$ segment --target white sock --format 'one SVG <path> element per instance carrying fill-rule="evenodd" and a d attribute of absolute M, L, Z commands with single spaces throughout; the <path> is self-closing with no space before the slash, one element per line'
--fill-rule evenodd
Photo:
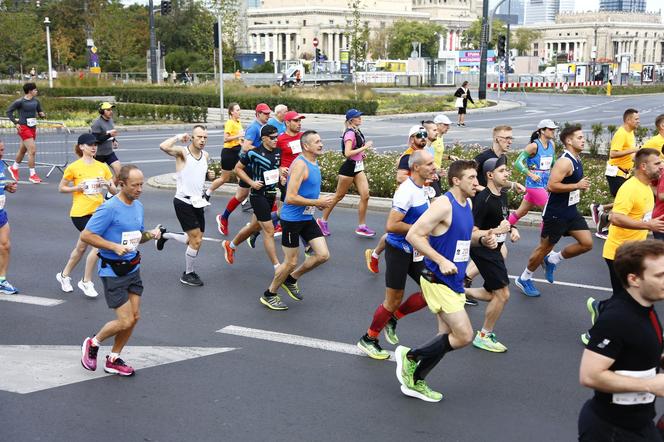
<path fill-rule="evenodd" d="M 380 255 L 376 254 L 375 250 L 373 250 L 371 256 L 376 259 L 380 259 L 379 258 Z"/>
<path fill-rule="evenodd" d="M 521 277 L 522 280 L 526 281 L 531 279 L 533 274 L 533 272 L 532 272 L 526 268 L 522 274 Z"/>
<path fill-rule="evenodd" d="M 562 252 L 553 252 L 548 255 L 548 261 L 552 264 L 556 265 L 561 262 L 564 258 L 561 253 Z"/>
<path fill-rule="evenodd" d="M 114 352 L 110 353 L 109 358 L 110 361 L 113 362 L 118 358 L 119 358 L 120 354 L 121 353 L 112 353 Z"/>
<path fill-rule="evenodd" d="M 178 233 L 168 232 L 163 234 L 164 239 L 172 239 L 183 244 L 187 244 L 188 238 L 187 234 L 182 233 Z"/>
<path fill-rule="evenodd" d="M 35 168 L 31 168 L 30 167 L 29 172 L 31 176 L 36 174 Z"/>
<path fill-rule="evenodd" d="M 92 341 L 92 345 L 96 347 L 99 347 L 100 345 L 100 343 L 95 336 L 94 338 L 93 336 Z"/>
<path fill-rule="evenodd" d="M 15 161 L 13 165 L 10 167 L 16 170 L 17 168 L 18 170 L 19 165 L 20 164 Z"/>
<path fill-rule="evenodd" d="M 186 268 L 185 273 L 192 273 L 194 270 L 194 263 L 198 253 L 198 250 L 192 249 L 192 248 L 188 246 L 186 250 L 185 255 Z"/>
<path fill-rule="evenodd" d="M 280 263 L 275 264 L 273 265 L 274 269 L 277 269 L 279 267 Z"/>

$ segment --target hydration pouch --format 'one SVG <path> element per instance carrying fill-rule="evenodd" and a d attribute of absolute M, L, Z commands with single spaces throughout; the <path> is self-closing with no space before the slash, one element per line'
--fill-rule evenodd
<path fill-rule="evenodd" d="M 101 261 L 101 267 L 104 268 L 110 266 L 114 273 L 118 276 L 124 276 L 130 273 L 139 265 L 141 261 L 141 257 L 140 252 L 137 252 L 136 256 L 130 260 L 113 260 L 105 258 L 99 253 L 97 254 Z"/>

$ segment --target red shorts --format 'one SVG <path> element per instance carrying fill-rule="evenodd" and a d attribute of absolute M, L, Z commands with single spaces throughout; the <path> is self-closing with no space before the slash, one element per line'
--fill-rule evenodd
<path fill-rule="evenodd" d="M 36 127 L 29 127 L 25 125 L 19 125 L 18 134 L 19 136 L 22 140 L 26 140 L 31 138 L 36 139 Z"/>

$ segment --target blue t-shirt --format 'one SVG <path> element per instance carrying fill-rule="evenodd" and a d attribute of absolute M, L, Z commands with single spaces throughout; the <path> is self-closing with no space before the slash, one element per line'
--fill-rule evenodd
<path fill-rule="evenodd" d="M 286 126 L 285 122 L 279 122 L 275 117 L 271 117 L 266 124 L 274 126 L 278 131 L 278 135 L 280 135 L 286 132 Z"/>
<path fill-rule="evenodd" d="M 98 235 L 108 241 L 119 244 L 131 244 L 136 248 L 140 242 L 141 234 L 144 229 L 144 211 L 142 203 L 136 199 L 131 205 L 125 204 L 118 196 L 114 197 L 100 205 L 86 225 L 86 230 Z M 109 260 L 128 260 L 136 257 L 136 251 L 120 256 L 110 250 L 100 249 L 100 255 Z M 98 268 L 99 276 L 110 277 L 118 276 L 113 271 L 110 266 L 102 267 L 99 259 Z M 138 270 L 140 265 L 133 270 Z"/>
<path fill-rule="evenodd" d="M 261 130 L 263 126 L 259 121 L 255 120 L 246 128 L 245 134 L 245 139 L 249 140 L 254 148 L 260 147 L 262 146 L 262 142 L 260 134 Z"/>
<path fill-rule="evenodd" d="M 424 188 L 419 186 L 410 178 L 403 182 L 398 188 L 394 195 L 391 209 L 404 214 L 403 222 L 410 225 L 414 224 L 417 220 L 429 207 L 429 200 L 426 192 Z M 407 253 L 413 253 L 413 248 L 406 240 L 406 235 L 389 232 L 386 238 L 387 243 Z"/>

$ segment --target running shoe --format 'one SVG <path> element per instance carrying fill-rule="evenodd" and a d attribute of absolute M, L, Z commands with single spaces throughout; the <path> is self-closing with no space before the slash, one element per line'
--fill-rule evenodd
<path fill-rule="evenodd" d="M 595 236 L 600 239 L 605 240 L 606 240 L 608 236 L 608 232 L 606 231 L 601 231 L 603 232 L 598 231 L 596 233 L 595 231 Z"/>
<path fill-rule="evenodd" d="M 356 235 L 364 237 L 374 237 L 376 233 L 376 232 L 369 228 L 369 227 L 365 225 L 363 226 L 358 226 L 355 231 Z"/>
<path fill-rule="evenodd" d="M 399 346 L 395 349 L 396 369 L 396 375 L 401 385 L 408 386 L 413 386 L 414 382 L 413 378 L 414 372 L 417 367 L 417 362 L 411 360 L 407 358 L 407 354 L 410 350 L 410 348 L 403 346 Z"/>
<path fill-rule="evenodd" d="M 532 280 L 522 280 L 520 277 L 515 280 L 515 284 L 523 293 L 525 295 L 529 297 L 539 297 L 541 294 L 537 288 L 533 284 Z"/>
<path fill-rule="evenodd" d="M 303 300 L 303 296 L 297 284 L 297 282 L 292 284 L 287 282 L 285 282 L 281 284 L 281 286 L 287 293 L 291 298 L 297 301 L 299 301 Z"/>
<path fill-rule="evenodd" d="M 371 273 L 378 274 L 379 272 L 379 259 L 374 257 L 373 254 L 373 249 L 366 249 L 365 252 L 365 258 L 367 267 Z"/>
<path fill-rule="evenodd" d="M 315 254 L 310 244 L 306 244 L 304 248 L 304 252 L 305 258 L 307 258 L 314 255 Z"/>
<path fill-rule="evenodd" d="M 282 302 L 279 295 L 268 296 L 265 292 L 265 294 L 259 298 L 260 302 L 268 308 L 272 310 L 287 310 L 288 306 Z"/>
<path fill-rule="evenodd" d="M 256 246 L 256 241 L 258 237 L 260 234 L 260 232 L 256 232 L 254 233 L 253 233 L 248 237 L 246 241 L 250 248 L 254 249 Z"/>
<path fill-rule="evenodd" d="M 281 237 L 283 232 L 282 228 L 280 224 L 276 224 L 278 225 L 274 228 L 274 237 Z"/>
<path fill-rule="evenodd" d="M 590 206 L 590 211 L 592 219 L 595 225 L 597 225 L 599 221 L 600 210 L 602 206 L 599 204 L 595 203 L 591 203 Z"/>
<path fill-rule="evenodd" d="M 0 282 L 0 294 L 4 294 L 8 295 L 17 294 L 19 293 L 19 290 L 10 283 L 6 279 Z"/>
<path fill-rule="evenodd" d="M 235 250 L 231 246 L 231 242 L 227 240 L 222 241 L 222 246 L 224 250 L 224 256 L 227 263 L 232 265 L 234 262 L 234 254 Z"/>
<path fill-rule="evenodd" d="M 587 332 L 583 333 L 582 333 L 580 338 L 583 344 L 583 345 L 587 346 L 589 342 L 590 338 L 590 334 Z"/>
<path fill-rule="evenodd" d="M 166 228 L 160 224 L 156 227 L 158 227 L 161 233 L 161 235 L 159 239 L 155 240 L 155 245 L 157 250 L 159 251 L 163 250 L 165 242 L 168 240 L 163 235 L 168 232 Z"/>
<path fill-rule="evenodd" d="M 36 173 L 29 176 L 29 181 L 32 183 L 36 184 L 40 184 L 42 181 L 42 180 Z"/>
<path fill-rule="evenodd" d="M 471 288 L 473 280 L 472 278 L 471 278 L 467 275 L 465 275 L 464 278 L 464 288 Z"/>
<path fill-rule="evenodd" d="M 604 212 L 601 212 L 599 216 L 598 222 L 596 225 L 596 232 L 601 234 L 602 233 L 606 230 L 607 230 L 610 223 L 609 218 L 609 214 Z"/>
<path fill-rule="evenodd" d="M 204 285 L 204 284 L 198 275 L 194 272 L 188 273 L 184 273 L 184 271 L 180 279 L 180 282 L 186 285 L 199 287 Z"/>
<path fill-rule="evenodd" d="M 443 399 L 443 395 L 440 393 L 430 389 L 424 380 L 418 380 L 412 387 L 408 387 L 404 385 L 401 385 L 401 390 L 404 395 L 420 399 L 421 400 L 429 402 L 439 402 Z"/>
<path fill-rule="evenodd" d="M 18 168 L 13 168 L 11 165 L 8 169 L 9 172 L 11 176 L 14 181 L 19 181 L 19 173 Z"/>
<path fill-rule="evenodd" d="M 82 345 L 82 351 L 81 364 L 86 370 L 95 371 L 97 367 L 97 355 L 99 348 L 98 346 L 92 346 L 92 338 L 86 337 Z"/>
<path fill-rule="evenodd" d="M 478 306 L 478 301 L 470 296 L 466 294 L 466 296 L 465 305 L 472 306 Z"/>
<path fill-rule="evenodd" d="M 396 333 L 397 319 L 393 317 L 391 317 L 386 324 L 384 328 L 384 334 L 386 339 L 390 344 L 395 345 L 399 344 L 399 339 Z"/>
<path fill-rule="evenodd" d="M 556 269 L 557 265 L 550 262 L 549 259 L 549 255 L 548 255 L 544 258 L 545 276 L 546 278 L 549 283 L 553 283 L 554 281 L 554 273 Z"/>
<path fill-rule="evenodd" d="M 600 301 L 599 301 L 592 297 L 589 297 L 586 302 L 586 306 L 591 316 L 591 324 L 594 325 L 599 314 L 599 307 Z"/>
<path fill-rule="evenodd" d="M 86 297 L 93 298 L 97 298 L 98 294 L 96 290 L 92 281 L 85 282 L 82 280 L 80 280 L 77 285 L 79 289 L 81 289 Z"/>
<path fill-rule="evenodd" d="M 494 333 L 487 333 L 484 337 L 479 330 L 472 343 L 474 347 L 481 349 L 492 352 L 501 353 L 507 351 L 507 347 L 498 341 Z"/>
<path fill-rule="evenodd" d="M 389 359 L 390 355 L 389 352 L 385 351 L 379 344 L 377 339 L 372 339 L 366 334 L 357 342 L 356 346 L 370 357 L 370 358 L 378 360 L 384 360 Z"/>
<path fill-rule="evenodd" d="M 220 214 L 216 216 L 216 220 L 218 228 L 218 230 L 222 235 L 227 236 L 228 234 L 228 219 L 225 218 Z"/>
<path fill-rule="evenodd" d="M 71 277 L 64 277 L 61 272 L 57 274 L 56 273 L 56 278 L 58 282 L 59 282 L 61 286 L 61 290 L 68 293 L 73 292 L 73 288 L 71 282 Z"/>
<path fill-rule="evenodd" d="M 122 359 L 118 357 L 113 361 L 110 360 L 110 356 L 107 355 L 104 370 L 106 373 L 115 374 L 122 376 L 131 376 L 135 374 L 135 370 L 130 366 L 125 363 Z"/>
<path fill-rule="evenodd" d="M 323 218 L 317 218 L 316 221 L 324 237 L 325 236 L 330 236 L 330 230 L 329 232 L 328 222 L 322 219 Z"/>

